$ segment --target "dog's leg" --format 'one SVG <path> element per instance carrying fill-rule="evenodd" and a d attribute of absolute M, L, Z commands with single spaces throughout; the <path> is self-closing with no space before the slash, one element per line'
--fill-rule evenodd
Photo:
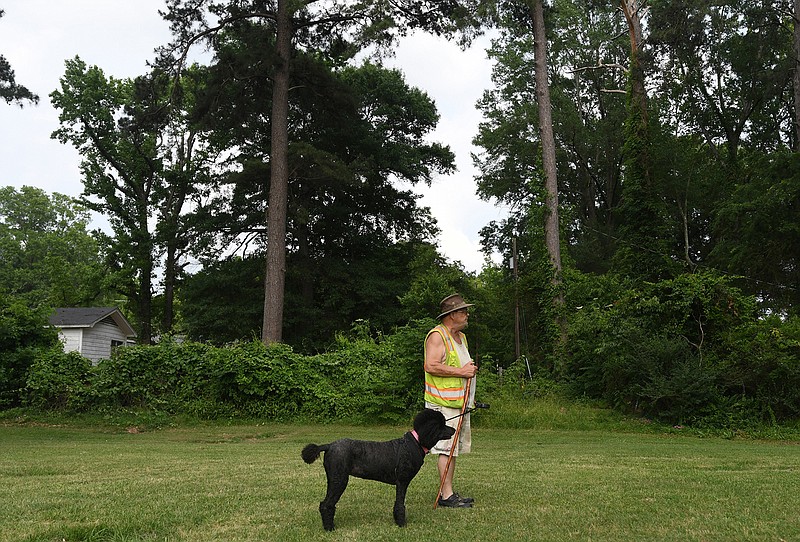
<path fill-rule="evenodd" d="M 334 530 L 334 517 L 336 509 L 336 505 L 348 485 L 349 477 L 346 473 L 344 475 L 328 473 L 327 484 L 327 491 L 325 499 L 320 502 L 319 508 L 324 530 L 329 531 Z"/>
<path fill-rule="evenodd" d="M 406 526 L 406 508 L 404 503 L 408 486 L 408 483 L 398 482 L 396 485 L 396 500 L 395 500 L 393 512 L 395 523 L 400 527 Z"/>

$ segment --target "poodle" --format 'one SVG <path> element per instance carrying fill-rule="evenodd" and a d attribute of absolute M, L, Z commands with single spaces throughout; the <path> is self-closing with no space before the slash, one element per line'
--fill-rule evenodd
<path fill-rule="evenodd" d="M 350 476 L 382 482 L 396 486 L 396 496 L 393 511 L 395 523 L 402 528 L 406 523 L 405 498 L 408 486 L 423 464 L 425 455 L 440 440 L 447 440 L 453 436 L 455 429 L 446 425 L 444 416 L 438 411 L 426 409 L 416 415 L 413 424 L 413 431 L 406 432 L 403 437 L 385 442 L 364 441 L 349 439 L 341 439 L 325 445 L 308 444 L 301 452 L 302 460 L 311 465 L 319 456 L 321 452 L 325 452 L 323 462 L 327 478 L 327 492 L 324 500 L 320 502 L 319 508 L 324 529 L 330 531 L 334 529 L 334 517 L 337 503 L 346 489 Z"/>

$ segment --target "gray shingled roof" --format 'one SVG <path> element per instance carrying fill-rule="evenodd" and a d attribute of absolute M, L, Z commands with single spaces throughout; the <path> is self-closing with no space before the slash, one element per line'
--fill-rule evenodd
<path fill-rule="evenodd" d="M 56 308 L 54 313 L 49 318 L 49 323 L 54 326 L 64 328 L 71 328 L 91 327 L 108 317 L 112 317 L 115 322 L 126 335 L 131 336 L 136 336 L 135 332 L 127 321 L 117 308 L 113 307 L 90 307 L 88 308 Z"/>

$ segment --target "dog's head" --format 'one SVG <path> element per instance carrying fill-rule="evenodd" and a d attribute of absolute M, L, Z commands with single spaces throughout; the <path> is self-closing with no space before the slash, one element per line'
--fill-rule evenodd
<path fill-rule="evenodd" d="M 451 438 L 455 432 L 455 429 L 446 425 L 445 418 L 441 412 L 430 409 L 426 409 L 417 414 L 414 420 L 413 426 L 419 438 L 419 442 L 422 447 L 428 449 L 432 448 L 439 440 L 447 440 Z"/>

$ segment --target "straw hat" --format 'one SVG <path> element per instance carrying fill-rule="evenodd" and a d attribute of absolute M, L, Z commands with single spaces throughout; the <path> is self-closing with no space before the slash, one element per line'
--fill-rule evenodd
<path fill-rule="evenodd" d="M 437 319 L 441 319 L 448 314 L 455 311 L 473 306 L 475 305 L 466 303 L 460 294 L 452 294 L 442 300 L 440 306 L 441 314 L 437 315 Z"/>

